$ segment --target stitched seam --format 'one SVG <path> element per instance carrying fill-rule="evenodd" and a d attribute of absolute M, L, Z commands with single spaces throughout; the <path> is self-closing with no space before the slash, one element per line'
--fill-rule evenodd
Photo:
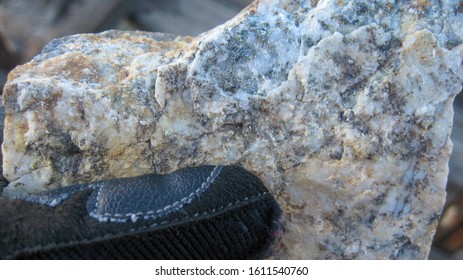
<path fill-rule="evenodd" d="M 188 217 L 181 219 L 175 219 L 152 224 L 150 225 L 133 228 L 123 231 L 116 233 L 110 235 L 109 234 L 109 239 L 113 237 L 117 238 L 122 235 L 141 230 L 152 228 L 166 224 L 170 222 L 182 222 L 192 217 L 196 218 L 213 214 L 219 211 L 223 210 L 227 210 L 240 204 L 260 197 L 269 194 L 269 192 L 263 192 L 254 196 L 248 197 L 243 198 L 242 200 L 238 200 L 234 202 L 215 208 L 210 211 L 206 211 L 202 213 L 196 213 Z M 14 253 L 11 255 L 7 256 L 7 258 L 13 257 L 18 254 L 22 253 L 25 251 L 38 251 L 44 249 L 55 249 L 53 248 L 47 248 L 51 246 L 61 247 L 74 244 L 77 245 L 81 244 L 83 241 L 89 243 L 93 241 L 103 241 L 105 237 L 108 237 L 105 233 L 104 235 L 100 236 L 90 239 L 84 239 L 76 241 L 72 241 L 57 243 L 52 242 L 45 245 L 40 245 L 31 247 L 27 247 L 23 249 L 18 253 Z"/>
<path fill-rule="evenodd" d="M 126 221 L 130 218 L 133 220 L 137 220 L 137 217 L 144 216 L 147 218 L 155 219 L 163 216 L 177 209 L 182 208 L 186 204 L 190 203 L 194 197 L 199 195 L 210 187 L 215 180 L 220 174 L 223 168 L 224 167 L 219 165 L 214 167 L 214 168 L 206 179 L 199 188 L 192 192 L 187 196 L 169 205 L 165 206 L 161 209 L 154 210 L 150 210 L 145 212 L 129 213 L 118 213 L 114 214 L 110 213 L 105 213 L 101 214 L 94 212 L 98 209 L 99 203 L 100 194 L 103 187 L 99 188 L 96 199 L 95 207 L 93 211 L 89 215 L 98 219 L 109 219 L 113 218 Z"/>

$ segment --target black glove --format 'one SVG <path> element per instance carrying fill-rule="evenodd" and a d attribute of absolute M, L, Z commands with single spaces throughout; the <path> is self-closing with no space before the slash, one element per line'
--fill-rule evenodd
<path fill-rule="evenodd" d="M 256 259 L 265 257 L 279 230 L 279 219 L 281 211 L 275 200 L 257 177 L 242 168 L 235 166 L 202 166 L 178 170 L 168 175 L 153 174 L 130 178 L 115 179 L 88 184 L 75 185 L 35 194 L 19 199 L 0 199 L 0 259 L 16 259 Z"/>

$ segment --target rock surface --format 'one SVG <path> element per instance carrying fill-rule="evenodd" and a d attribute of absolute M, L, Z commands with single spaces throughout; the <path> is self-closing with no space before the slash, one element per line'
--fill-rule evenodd
<path fill-rule="evenodd" d="M 3 104 L 0 103 L 0 141 L 3 142 L 3 134 L 4 126 L 5 112 Z M 7 186 L 8 182 L 6 180 L 3 175 L 3 170 L 1 165 L 0 168 L 0 196 L 2 196 L 3 190 L 3 188 Z M 0 160 L 3 161 L 3 157 L 1 152 L 0 155 Z"/>
<path fill-rule="evenodd" d="M 444 201 L 449 156 L 451 151 L 452 103 L 463 82 L 463 7 L 460 1 L 309 1 L 269 0 L 255 2 L 232 20 L 195 38 L 138 32 L 110 32 L 70 36 L 53 41 L 33 60 L 11 72 L 3 96 L 6 113 L 4 152 L 4 175 L 11 182 L 5 190 L 5 195 L 12 196 L 76 183 L 155 172 L 166 173 L 184 167 L 205 164 L 238 164 L 255 173 L 275 195 L 284 211 L 285 233 L 274 254 L 274 258 L 355 259 L 426 259 Z"/>

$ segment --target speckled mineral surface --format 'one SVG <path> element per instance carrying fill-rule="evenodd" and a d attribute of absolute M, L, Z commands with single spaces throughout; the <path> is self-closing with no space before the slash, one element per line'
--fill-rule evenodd
<path fill-rule="evenodd" d="M 3 151 L 5 176 L 10 182 L 4 193 L 11 196 L 83 182 L 155 172 L 166 173 L 184 167 L 205 164 L 238 164 L 255 173 L 274 194 L 284 211 L 285 232 L 274 254 L 274 258 L 357 259 L 425 259 L 444 203 L 448 161 L 452 146 L 449 136 L 452 125 L 452 101 L 463 87 L 463 4 L 459 1 L 444 0 L 390 1 L 352 1 L 330 0 L 310 1 L 270 0 L 256 2 L 228 22 L 195 38 L 138 32 L 111 31 L 99 34 L 76 35 L 52 41 L 39 56 L 10 73 L 3 97 L 6 113 Z"/>

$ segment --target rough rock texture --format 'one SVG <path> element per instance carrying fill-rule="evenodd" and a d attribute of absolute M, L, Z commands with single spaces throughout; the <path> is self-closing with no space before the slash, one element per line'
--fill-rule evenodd
<path fill-rule="evenodd" d="M 238 164 L 257 174 L 277 198 L 284 212 L 286 232 L 273 257 L 278 258 L 354 259 L 387 258 L 426 258 L 444 201 L 448 161 L 452 145 L 449 136 L 452 125 L 452 99 L 461 91 L 463 79 L 463 6 L 460 1 L 334 1 L 330 0 L 310 1 L 269 0 L 256 2 L 229 22 L 195 38 L 136 32 L 111 32 L 71 36 L 51 42 L 38 57 L 10 73 L 3 97 L 6 113 L 4 151 L 4 175 L 11 182 L 4 192 L 10 196 L 82 182 L 154 172 L 166 173 L 184 167 L 205 164 Z"/>

